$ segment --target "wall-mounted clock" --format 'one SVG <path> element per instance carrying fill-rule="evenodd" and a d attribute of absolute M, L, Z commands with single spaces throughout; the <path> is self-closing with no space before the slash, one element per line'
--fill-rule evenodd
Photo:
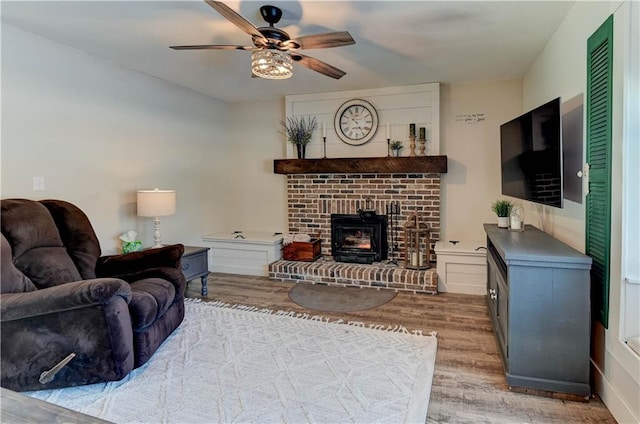
<path fill-rule="evenodd" d="M 361 99 L 353 99 L 342 104 L 336 113 L 334 120 L 334 127 L 339 139 L 348 144 L 356 146 L 365 144 L 375 136 L 378 128 L 378 116 L 375 107 L 370 103 Z"/>

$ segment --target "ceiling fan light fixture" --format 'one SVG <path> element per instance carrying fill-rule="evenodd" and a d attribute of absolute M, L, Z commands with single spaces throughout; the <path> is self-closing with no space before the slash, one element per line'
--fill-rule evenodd
<path fill-rule="evenodd" d="M 274 49 L 266 49 L 262 50 L 259 50 L 252 53 L 252 60 L 251 64 L 252 68 L 252 73 L 258 77 L 269 79 L 285 79 L 290 78 L 293 74 L 293 66 L 291 57 L 287 54 Z"/>

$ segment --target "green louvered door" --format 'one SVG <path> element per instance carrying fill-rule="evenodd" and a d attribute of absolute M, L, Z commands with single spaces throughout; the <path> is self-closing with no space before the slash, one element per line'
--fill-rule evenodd
<path fill-rule="evenodd" d="M 613 56 L 613 15 L 611 15 L 587 41 L 587 65 L 587 162 L 589 166 L 589 193 L 586 197 L 586 252 L 593 260 L 591 275 L 591 306 L 594 319 L 598 319 L 608 329 L 609 277 L 611 210 L 611 155 L 612 133 L 612 78 Z"/>

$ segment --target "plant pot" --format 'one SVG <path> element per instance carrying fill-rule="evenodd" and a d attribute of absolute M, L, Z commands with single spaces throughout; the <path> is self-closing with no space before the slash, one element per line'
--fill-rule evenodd
<path fill-rule="evenodd" d="M 501 228 L 508 228 L 509 226 L 509 217 L 498 217 L 498 227 Z"/>
<path fill-rule="evenodd" d="M 298 159 L 304 159 L 305 157 L 306 149 L 306 145 L 302 144 L 296 144 L 297 154 Z"/>
<path fill-rule="evenodd" d="M 398 149 L 393 149 L 392 152 L 393 152 L 393 156 L 395 157 L 399 157 L 400 150 Z"/>

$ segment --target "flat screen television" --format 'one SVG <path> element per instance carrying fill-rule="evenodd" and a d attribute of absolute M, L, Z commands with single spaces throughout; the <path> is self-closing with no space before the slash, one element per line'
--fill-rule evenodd
<path fill-rule="evenodd" d="M 563 182 L 560 98 L 558 97 L 500 126 L 502 194 L 508 196 L 558 208 L 563 208 Z"/>

